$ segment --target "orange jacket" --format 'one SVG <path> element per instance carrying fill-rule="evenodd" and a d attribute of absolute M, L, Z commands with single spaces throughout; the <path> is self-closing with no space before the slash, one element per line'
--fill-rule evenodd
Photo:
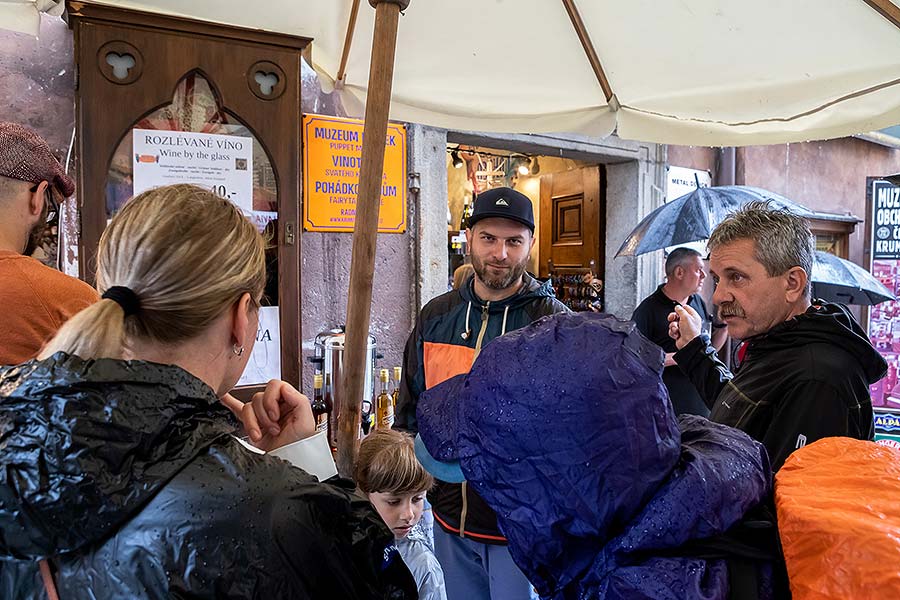
<path fill-rule="evenodd" d="M 93 288 L 83 282 L 44 265 L 35 259 L 14 252 L 0 251 L 0 330 L 3 334 L 3 340 L 0 344 L 0 365 L 12 365 L 24 362 L 36 356 L 47 341 L 52 338 L 64 322 L 84 308 L 98 300 L 98 294 Z"/>

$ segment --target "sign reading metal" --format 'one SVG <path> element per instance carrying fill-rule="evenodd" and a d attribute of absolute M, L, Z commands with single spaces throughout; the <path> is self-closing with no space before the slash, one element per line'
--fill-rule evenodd
<path fill-rule="evenodd" d="M 362 149 L 364 122 L 360 120 L 316 115 L 304 115 L 303 130 L 304 229 L 308 231 L 339 232 L 352 232 L 354 228 Z M 385 144 L 384 170 L 382 180 L 378 232 L 383 233 L 401 233 L 406 230 L 407 200 L 407 142 L 405 126 L 389 122 Z"/>

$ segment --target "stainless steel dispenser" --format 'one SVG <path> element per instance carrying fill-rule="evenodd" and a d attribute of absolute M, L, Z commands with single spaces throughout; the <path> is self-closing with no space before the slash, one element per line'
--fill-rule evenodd
<path fill-rule="evenodd" d="M 344 403 L 342 377 L 344 369 L 343 360 L 345 339 L 344 326 L 320 333 L 316 336 L 314 344 L 314 354 L 309 360 L 316 365 L 316 372 L 320 372 L 324 375 L 329 375 L 332 387 L 333 413 L 334 422 L 337 423 Z M 362 403 L 371 403 L 374 391 L 375 360 L 381 357 L 376 354 L 376 341 L 374 336 L 369 334 L 366 353 L 364 386 Z"/>

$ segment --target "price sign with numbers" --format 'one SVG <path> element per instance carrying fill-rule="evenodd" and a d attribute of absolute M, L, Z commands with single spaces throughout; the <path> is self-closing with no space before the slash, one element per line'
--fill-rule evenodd
<path fill-rule="evenodd" d="M 133 183 L 135 195 L 152 188 L 179 183 L 191 183 L 210 190 L 232 202 L 248 214 L 252 211 L 253 171 L 253 138 L 247 137 L 178 131 L 135 129 L 133 133 Z"/>

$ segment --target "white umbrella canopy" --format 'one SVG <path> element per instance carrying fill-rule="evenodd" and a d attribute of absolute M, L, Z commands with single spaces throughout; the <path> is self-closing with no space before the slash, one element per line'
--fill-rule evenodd
<path fill-rule="evenodd" d="M 604 136 L 616 131 L 620 137 L 661 143 L 734 146 L 837 137 L 884 128 L 900 122 L 900 8 L 891 0 L 687 0 L 676 3 L 654 0 L 413 0 L 398 29 L 398 9 L 409 0 L 377 0 L 377 14 L 366 6 L 359 10 L 353 52 L 347 54 L 344 33 L 358 0 L 107 0 L 104 4 L 313 38 L 313 63 L 325 77 L 337 81 L 347 108 L 366 118 L 348 297 L 346 363 L 363 365 L 370 312 L 379 198 L 388 107 L 392 118 L 457 129 L 521 132 L 568 132 Z M 338 425 L 338 468 L 343 475 L 351 476 L 358 446 L 359 403 L 350 402 Z M 49 12 L 58 0 L 0 0 L 0 27 L 23 26 L 28 10 Z M 343 399 L 361 399 L 364 370 L 347 369 Z"/>
<path fill-rule="evenodd" d="M 840 137 L 900 124 L 900 9 L 896 0 L 692 0 L 677 2 L 650 0 L 413 0 L 400 21 L 391 110 L 391 118 L 456 129 L 516 132 L 571 132 L 603 136 L 615 131 L 622 138 L 672 144 L 718 146 L 780 143 Z M 338 74 L 352 0 L 191 0 L 107 0 L 106 4 L 311 37 L 313 62 L 320 73 L 334 80 Z M 350 112 L 363 115 L 375 12 L 362 0 L 341 94 Z M 597 60 L 590 61 L 566 5 L 577 13 Z M 605 88 L 598 82 L 600 70 L 608 82 Z"/>

